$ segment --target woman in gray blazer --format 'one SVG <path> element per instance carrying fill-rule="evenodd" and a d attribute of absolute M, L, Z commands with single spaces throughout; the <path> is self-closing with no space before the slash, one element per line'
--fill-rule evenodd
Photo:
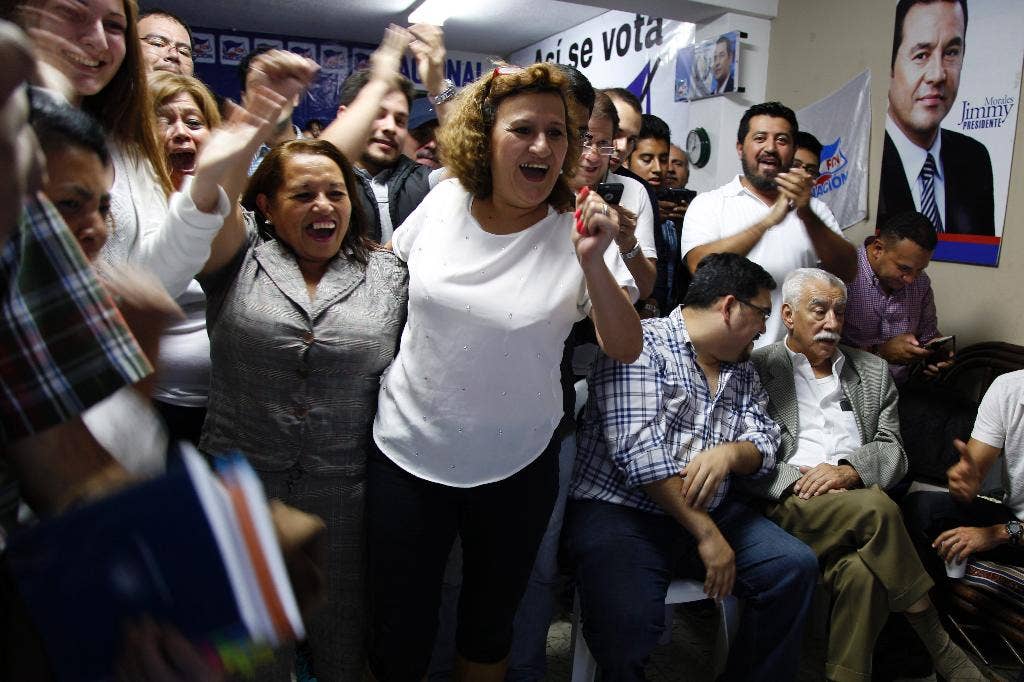
<path fill-rule="evenodd" d="M 306 623 L 315 672 L 320 680 L 357 679 L 362 671 L 364 544 L 363 516 L 366 457 L 381 375 L 394 356 L 406 309 L 407 273 L 403 263 L 365 238 L 368 223 L 360 204 L 352 199 L 360 191 L 350 164 L 332 144 L 318 140 L 295 140 L 272 149 L 251 179 L 241 204 L 251 212 L 243 229 L 224 229 L 214 242 L 210 259 L 199 280 L 206 294 L 212 365 L 209 408 L 199 447 L 209 453 L 241 450 L 259 472 L 268 495 L 323 518 L 328 527 L 327 578 L 328 606 Z"/>

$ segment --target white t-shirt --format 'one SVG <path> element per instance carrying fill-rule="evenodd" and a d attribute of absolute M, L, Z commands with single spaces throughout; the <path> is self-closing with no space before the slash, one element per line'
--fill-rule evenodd
<path fill-rule="evenodd" d="M 152 395 L 156 400 L 184 407 L 204 407 L 208 404 L 210 376 L 210 344 L 206 326 L 206 298 L 198 282 L 192 280 L 185 291 L 175 299 L 185 314 L 185 318 L 168 327 L 161 339 L 158 363 L 158 374 Z"/>
<path fill-rule="evenodd" d="M 693 248 L 738 234 L 762 219 L 770 212 L 771 207 L 744 187 L 738 175 L 732 182 L 711 191 L 698 194 L 688 206 L 681 235 L 680 252 L 683 257 Z M 766 324 L 766 331 L 755 343 L 755 347 L 762 347 L 783 339 L 787 331 L 781 319 L 781 286 L 786 275 L 796 269 L 803 267 L 816 267 L 819 261 L 803 223 L 794 211 L 790 211 L 781 223 L 767 231 L 746 257 L 762 266 L 775 279 L 777 286 L 771 293 L 772 313 Z M 809 206 L 828 228 L 841 236 L 842 232 L 830 210 L 822 201 L 812 198 Z"/>
<path fill-rule="evenodd" d="M 622 183 L 624 187 L 620 205 L 637 214 L 637 224 L 635 232 L 635 236 L 644 256 L 648 258 L 657 259 L 657 253 L 654 236 L 654 215 L 648 193 L 641 183 L 631 178 L 612 173 L 609 175 L 608 182 Z M 613 247 L 617 248 L 613 243 Z"/>
<path fill-rule="evenodd" d="M 981 402 L 971 438 L 1002 450 L 1002 481 L 1005 491 L 1004 502 L 1018 518 L 1024 518 L 1024 421 L 1024 369 L 1001 375 L 994 380 Z"/>
<path fill-rule="evenodd" d="M 384 375 L 373 431 L 378 448 L 399 466 L 419 478 L 456 487 L 470 487 L 505 479 L 528 465 L 545 449 L 563 413 L 559 365 L 570 327 L 589 313 L 590 299 L 571 239 L 574 222 L 572 213 L 557 214 L 551 208 L 541 221 L 513 235 L 494 235 L 483 230 L 470 212 L 472 197 L 456 179 L 440 182 L 394 234 L 393 249 L 409 266 L 409 311 L 397 357 Z M 605 256 L 614 277 L 635 298 L 636 286 L 616 251 L 610 249 Z"/>

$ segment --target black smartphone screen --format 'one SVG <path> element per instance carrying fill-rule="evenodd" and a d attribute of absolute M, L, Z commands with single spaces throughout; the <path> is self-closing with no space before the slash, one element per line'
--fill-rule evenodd
<path fill-rule="evenodd" d="M 618 205 L 621 199 L 625 186 L 621 183 L 598 183 L 596 187 L 596 192 L 609 204 L 614 205 Z"/>

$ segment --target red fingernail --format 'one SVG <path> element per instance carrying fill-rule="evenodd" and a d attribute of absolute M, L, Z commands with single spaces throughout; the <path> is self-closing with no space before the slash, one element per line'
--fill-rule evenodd
<path fill-rule="evenodd" d="M 578 219 L 576 221 L 576 228 L 577 232 L 581 235 L 586 236 L 586 232 L 582 220 Z"/>
<path fill-rule="evenodd" d="M 576 209 L 574 213 L 574 216 L 577 220 L 577 222 L 580 218 L 581 214 L 581 209 Z"/>
<path fill-rule="evenodd" d="M 589 194 L 590 190 L 589 186 L 585 185 L 579 192 L 579 196 L 581 199 L 586 197 Z"/>

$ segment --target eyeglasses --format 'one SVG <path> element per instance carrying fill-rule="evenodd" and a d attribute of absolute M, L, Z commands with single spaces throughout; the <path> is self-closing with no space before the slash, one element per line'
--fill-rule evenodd
<path fill-rule="evenodd" d="M 799 169 L 801 168 L 809 174 L 811 178 L 816 180 L 821 175 L 818 165 L 806 164 L 798 160 L 794 159 L 791 163 L 790 169 Z"/>
<path fill-rule="evenodd" d="M 172 47 L 181 56 L 190 60 L 193 58 L 193 49 L 190 45 L 183 43 L 174 43 L 169 39 L 163 36 L 156 34 L 148 34 L 141 39 L 149 45 L 161 49 Z"/>
<path fill-rule="evenodd" d="M 583 153 L 585 153 L 589 150 L 600 156 L 610 156 L 615 152 L 615 147 L 608 140 L 595 141 L 592 134 L 588 132 L 582 134 L 580 141 L 580 146 Z"/>
<path fill-rule="evenodd" d="M 772 310 L 770 307 L 766 308 L 759 306 L 748 301 L 740 298 L 736 298 L 737 301 L 743 304 L 748 306 L 758 312 L 762 317 L 764 322 L 767 322 L 771 314 Z"/>

